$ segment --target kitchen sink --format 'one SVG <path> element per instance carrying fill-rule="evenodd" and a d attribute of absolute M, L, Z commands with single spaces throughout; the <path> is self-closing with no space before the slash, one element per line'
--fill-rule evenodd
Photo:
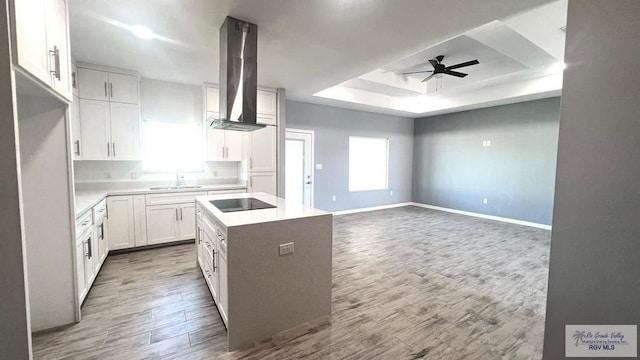
<path fill-rule="evenodd" d="M 150 190 L 167 190 L 186 189 L 195 189 L 203 187 L 199 185 L 185 185 L 183 186 L 167 186 L 151 187 Z"/>

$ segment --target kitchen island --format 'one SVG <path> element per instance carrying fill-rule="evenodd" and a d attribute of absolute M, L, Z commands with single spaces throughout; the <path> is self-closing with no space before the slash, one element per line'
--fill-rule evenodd
<path fill-rule="evenodd" d="M 227 347 L 229 351 L 253 345 L 278 333 L 331 314 L 332 224 L 332 214 L 262 193 L 246 193 L 196 197 L 196 214 L 197 236 L 196 241 L 197 261 L 227 329 Z"/>

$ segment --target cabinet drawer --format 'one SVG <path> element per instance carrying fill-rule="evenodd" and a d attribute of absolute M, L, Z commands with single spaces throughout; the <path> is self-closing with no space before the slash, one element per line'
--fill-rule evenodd
<path fill-rule="evenodd" d="M 201 196 L 206 195 L 206 192 L 179 192 L 175 193 L 168 193 L 154 194 L 146 195 L 146 205 L 153 205 L 172 204 L 187 203 L 195 201 L 194 198 L 196 196 Z"/>
<path fill-rule="evenodd" d="M 106 215 L 106 199 L 101 200 L 98 204 L 94 206 L 92 210 L 93 222 L 95 222 L 102 217 Z"/>
<path fill-rule="evenodd" d="M 90 211 L 86 211 L 81 217 L 76 220 L 76 236 L 78 239 L 87 231 L 91 229 L 93 224 L 92 217 L 92 212 Z"/>

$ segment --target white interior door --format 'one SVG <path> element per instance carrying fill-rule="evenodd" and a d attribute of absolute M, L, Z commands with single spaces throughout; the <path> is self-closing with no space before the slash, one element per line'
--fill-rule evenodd
<path fill-rule="evenodd" d="M 302 203 L 307 206 L 313 206 L 313 131 L 287 129 L 285 143 L 285 199 L 292 201 Z"/>

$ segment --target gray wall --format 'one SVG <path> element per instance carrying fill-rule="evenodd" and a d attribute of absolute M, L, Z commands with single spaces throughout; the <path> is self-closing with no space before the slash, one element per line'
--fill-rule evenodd
<path fill-rule="evenodd" d="M 31 355 L 31 347 L 28 296 L 26 289 L 25 243 L 21 218 L 20 165 L 17 149 L 19 143 L 18 138 L 17 110 L 14 98 L 15 85 L 11 68 L 8 14 L 7 10 L 9 2 L 4 2 L 0 9 L 0 204 L 0 273 L 0 357 L 8 359 L 29 359 Z"/>
<path fill-rule="evenodd" d="M 417 119 L 415 123 L 413 189 L 413 201 L 426 204 L 543 224 L 551 225 L 559 119 L 560 97 L 545 99 Z M 491 140 L 491 147 L 482 147 L 485 140 Z M 488 204 L 483 204 L 483 198 L 487 198 Z"/>
<path fill-rule="evenodd" d="M 593 0 L 569 1 L 565 62 L 568 66 L 564 74 L 564 85 L 561 115 L 553 229 L 551 245 L 548 296 L 544 350 L 544 359 L 557 359 L 565 357 L 565 324 L 640 324 L 640 187 L 640 119 L 640 35 L 640 2 L 636 0 L 603 1 Z"/>
<path fill-rule="evenodd" d="M 411 201 L 411 185 L 413 149 L 413 119 L 385 115 L 293 101 L 288 100 L 286 104 L 287 110 L 286 128 L 315 130 L 315 163 L 323 163 L 323 170 L 315 170 L 314 207 L 328 211 L 334 211 L 377 206 Z M 389 190 L 349 192 L 348 188 L 349 158 L 349 136 L 385 137 L 389 139 Z M 336 195 L 336 202 L 332 201 L 332 195 Z M 393 189 L 393 195 L 388 191 Z"/>

